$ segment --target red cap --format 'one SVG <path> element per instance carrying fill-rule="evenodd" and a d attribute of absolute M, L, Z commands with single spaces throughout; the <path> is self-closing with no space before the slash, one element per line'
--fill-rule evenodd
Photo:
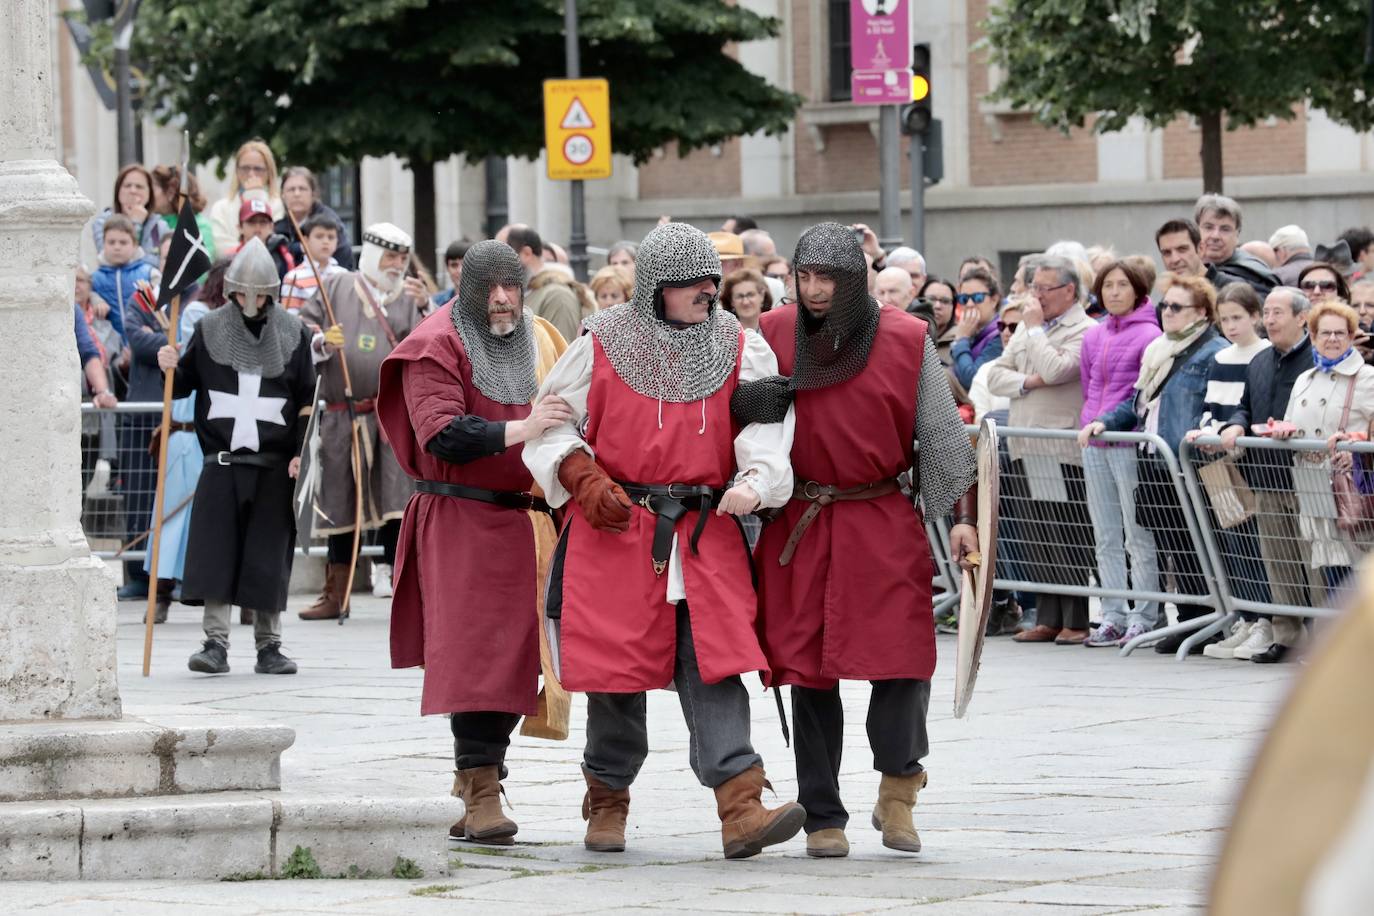
<path fill-rule="evenodd" d="M 239 219 L 240 225 L 255 215 L 266 216 L 269 220 L 273 219 L 269 201 L 259 198 L 246 198 L 242 201 L 239 213 Z"/>

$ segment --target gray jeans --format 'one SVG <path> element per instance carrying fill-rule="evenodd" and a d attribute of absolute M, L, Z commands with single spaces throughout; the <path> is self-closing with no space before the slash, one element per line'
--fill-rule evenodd
<path fill-rule="evenodd" d="M 674 682 L 690 736 L 689 765 L 702 785 L 712 789 L 753 766 L 762 766 L 762 758 L 753 750 L 750 738 L 750 697 L 739 676 L 732 676 L 712 685 L 703 684 L 698 668 L 686 602 L 679 602 L 677 610 L 677 650 Z M 584 770 L 614 790 L 631 786 L 648 754 L 645 692 L 635 693 L 588 693 L 587 743 L 584 752 Z"/>
<path fill-rule="evenodd" d="M 207 638 L 219 641 L 227 647 L 229 643 L 232 605 L 225 603 L 207 602 L 204 607 L 203 620 L 203 628 Z M 255 647 L 260 650 L 271 644 L 281 642 L 281 612 L 254 611 L 254 625 Z"/>

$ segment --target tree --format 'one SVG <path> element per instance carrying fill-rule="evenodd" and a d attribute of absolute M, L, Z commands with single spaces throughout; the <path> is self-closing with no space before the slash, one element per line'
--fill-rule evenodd
<path fill-rule="evenodd" d="M 145 0 L 140 18 L 141 47 L 151 78 L 146 94 L 164 120 L 184 120 L 197 158 L 226 157 L 246 138 L 263 136 L 284 161 L 323 167 L 368 156 L 399 155 L 416 174 L 417 194 L 433 186 L 433 163 L 459 153 L 474 161 L 489 155 L 537 156 L 543 145 L 542 80 L 564 75 L 563 0 L 272 0 Z M 769 85 L 723 52 L 727 44 L 775 36 L 781 24 L 720 0 L 580 0 L 582 73 L 610 79 L 614 149 L 641 162 L 672 139 L 681 153 L 753 132 L 780 133 L 788 129 L 801 99 Z M 432 203 L 428 203 L 429 227 L 416 226 L 419 251 L 433 250 Z"/>
<path fill-rule="evenodd" d="M 1236 129 L 1272 117 L 1291 119 L 1298 105 L 1308 98 L 1338 121 L 1362 131 L 1374 126 L 1374 86 L 1363 63 L 1369 0 L 1007 0 L 989 11 L 985 42 L 1004 78 L 991 96 L 1032 111 L 1041 122 L 1067 131 L 1093 117 L 1096 132 L 1118 131 L 1134 116 L 1161 128 L 1183 114 L 1197 118 L 1202 132 L 1201 154 L 1204 191 L 1223 190 L 1222 129 Z"/>

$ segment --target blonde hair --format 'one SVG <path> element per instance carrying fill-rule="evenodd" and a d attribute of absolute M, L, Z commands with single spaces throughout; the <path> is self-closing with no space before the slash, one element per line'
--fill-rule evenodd
<path fill-rule="evenodd" d="M 1346 321 L 1348 331 L 1353 335 L 1359 332 L 1359 316 L 1355 309 L 1343 301 L 1337 300 L 1325 300 L 1313 305 L 1309 313 L 1307 321 L 1309 334 L 1315 342 L 1318 325 L 1321 318 L 1331 315 L 1340 317 Z"/>
<path fill-rule="evenodd" d="M 242 144 L 235 153 L 227 198 L 232 199 L 238 196 L 240 189 L 238 174 L 238 165 L 242 157 L 248 152 L 256 152 L 263 158 L 267 169 L 266 189 L 271 199 L 280 198 L 280 191 L 278 173 L 274 155 L 266 142 L 257 137 Z"/>
<path fill-rule="evenodd" d="M 629 273 L 623 267 L 615 266 L 607 266 L 600 269 L 592 278 L 589 284 L 594 296 L 599 294 L 602 289 L 611 286 L 615 286 L 619 288 L 624 296 L 624 301 L 628 301 L 633 297 L 634 285 L 630 278 Z"/>

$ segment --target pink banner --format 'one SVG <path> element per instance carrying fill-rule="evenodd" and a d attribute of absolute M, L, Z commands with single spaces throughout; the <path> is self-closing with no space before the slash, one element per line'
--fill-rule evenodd
<path fill-rule="evenodd" d="M 908 0 L 851 0 L 851 66 L 856 71 L 886 71 L 909 70 L 912 64 L 911 36 Z"/>

